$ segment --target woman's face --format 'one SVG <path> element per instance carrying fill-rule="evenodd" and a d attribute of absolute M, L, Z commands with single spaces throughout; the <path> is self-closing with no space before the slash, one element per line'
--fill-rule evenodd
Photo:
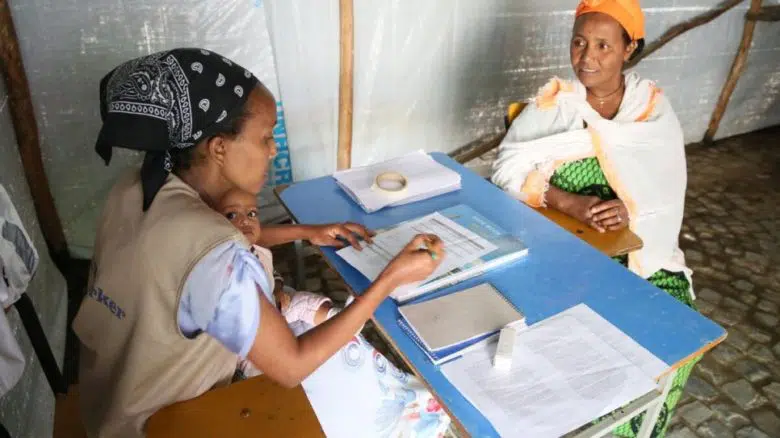
<path fill-rule="evenodd" d="M 574 25 L 570 48 L 570 55 L 572 66 L 577 77 L 587 88 L 598 87 L 614 88 L 619 83 L 623 65 L 629 58 L 633 50 L 633 44 L 627 45 L 624 39 L 622 26 L 614 19 L 606 14 L 598 13 L 587 13 L 577 18 Z"/>
<path fill-rule="evenodd" d="M 251 194 L 259 193 L 267 179 L 270 160 L 277 154 L 276 145 L 273 135 L 273 130 L 276 123 L 276 105 L 273 97 L 265 88 L 255 87 L 246 103 L 248 116 L 245 120 L 241 132 L 234 139 L 224 139 L 225 144 L 222 167 L 223 176 L 235 187 Z"/>

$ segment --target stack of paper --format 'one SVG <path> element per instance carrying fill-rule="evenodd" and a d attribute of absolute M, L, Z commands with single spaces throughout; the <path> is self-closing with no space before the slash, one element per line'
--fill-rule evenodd
<path fill-rule="evenodd" d="M 491 364 L 495 342 L 442 366 L 442 371 L 463 396 L 488 419 L 500 436 L 558 437 L 657 389 L 656 378 L 670 367 L 584 304 L 583 303 L 518 333 L 515 340 L 511 368 L 507 371 L 495 369 Z"/>
<path fill-rule="evenodd" d="M 370 165 L 337 172 L 333 175 L 338 185 L 357 203 L 369 214 L 385 207 L 401 205 L 426 199 L 460 189 L 461 185 L 461 178 L 459 174 L 437 162 L 427 154 L 421 151 L 417 151 L 394 159 Z M 374 185 L 377 175 L 386 172 L 398 172 L 406 178 L 407 184 L 405 190 L 397 192 L 390 192 L 377 189 Z"/>
<path fill-rule="evenodd" d="M 489 342 L 497 337 L 501 329 L 507 326 L 521 328 L 525 326 L 525 316 L 488 282 L 477 286 L 423 302 L 404 305 L 399 307 L 401 317 L 398 321 L 399 325 L 427 355 L 434 364 L 440 364 L 460 356 L 483 343 Z"/>
<path fill-rule="evenodd" d="M 398 302 L 405 302 L 428 292 L 469 279 L 489 270 L 512 262 L 527 254 L 528 248 L 520 239 L 504 230 L 465 204 L 460 204 L 444 210 L 400 224 L 388 230 L 379 230 L 372 243 L 364 246 L 360 252 L 351 247 L 342 248 L 337 253 L 370 280 L 374 281 L 394 257 L 418 234 L 436 234 L 442 241 L 446 255 L 439 266 L 425 281 L 407 284 L 396 289 L 390 296 Z"/>

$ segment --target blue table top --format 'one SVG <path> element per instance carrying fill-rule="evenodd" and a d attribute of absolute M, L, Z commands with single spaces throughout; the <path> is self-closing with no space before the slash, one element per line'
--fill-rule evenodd
<path fill-rule="evenodd" d="M 489 281 L 525 314 L 530 325 L 583 302 L 662 360 L 673 366 L 722 339 L 726 331 L 702 315 L 692 310 L 525 205 L 511 198 L 498 188 L 443 154 L 433 153 L 435 160 L 462 174 L 462 187 L 459 191 L 399 207 L 387 208 L 368 215 L 339 188 L 332 177 L 328 176 L 294 184 L 281 193 L 282 201 L 298 223 L 319 224 L 350 221 L 360 223 L 372 229 L 381 228 L 459 204 L 466 204 L 523 240 L 529 248 L 529 254 L 523 259 L 508 266 L 436 293 L 437 296 Z M 373 316 L 375 321 L 458 420 L 472 436 L 498 436 L 492 426 L 449 382 L 397 324 L 398 310 L 393 299 L 386 299 Z M 337 255 L 333 248 L 323 248 L 324 255 L 355 293 L 360 294 L 371 284 L 366 278 Z"/>

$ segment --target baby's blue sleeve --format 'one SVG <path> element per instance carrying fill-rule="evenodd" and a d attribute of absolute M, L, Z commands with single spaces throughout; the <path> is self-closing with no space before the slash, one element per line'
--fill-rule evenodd
<path fill-rule="evenodd" d="M 272 283 L 266 274 L 258 259 L 247 250 L 235 242 L 230 241 L 219 245 L 213 249 L 197 263 L 188 276 L 183 289 L 178 311 L 178 325 L 185 336 L 192 338 L 204 332 L 221 342 L 227 349 L 243 358 L 247 355 L 254 341 L 260 322 L 260 291 L 273 303 Z"/>

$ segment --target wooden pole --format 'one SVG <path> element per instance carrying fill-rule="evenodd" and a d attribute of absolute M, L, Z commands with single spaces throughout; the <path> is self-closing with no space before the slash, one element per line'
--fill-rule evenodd
<path fill-rule="evenodd" d="M 766 6 L 755 12 L 748 12 L 746 15 L 746 19 L 751 20 L 770 22 L 775 21 L 780 21 L 780 5 L 775 5 L 773 6 Z"/>
<path fill-rule="evenodd" d="M 729 0 L 722 3 L 712 10 L 701 14 L 683 22 L 676 24 L 665 31 L 659 38 L 648 44 L 642 52 L 635 58 L 629 62 L 626 68 L 630 68 L 635 66 L 643 59 L 649 56 L 670 41 L 680 35 L 692 29 L 707 23 L 713 20 L 742 2 L 744 0 Z"/>
<path fill-rule="evenodd" d="M 726 81 L 724 85 L 703 139 L 703 143 L 711 143 L 713 140 L 732 94 L 740 76 L 744 70 L 751 44 L 756 23 L 756 21 L 746 19 L 743 30 L 743 33 L 739 48 Z M 757 13 L 761 8 L 762 0 L 751 0 L 751 4 L 748 13 Z"/>
<path fill-rule="evenodd" d="M 10 114 L 13 124 L 18 148 L 26 180 L 29 187 L 40 227 L 51 257 L 63 273 L 63 263 L 69 260 L 67 245 L 62 225 L 56 209 L 42 161 L 36 120 L 27 79 L 24 68 L 9 4 L 7 0 L 0 0 L 0 65 L 7 89 Z"/>
<path fill-rule="evenodd" d="M 351 168 L 352 134 L 353 110 L 353 71 L 354 51 L 353 0 L 340 0 L 340 61 L 339 94 L 338 140 L 337 161 L 338 170 Z"/>

